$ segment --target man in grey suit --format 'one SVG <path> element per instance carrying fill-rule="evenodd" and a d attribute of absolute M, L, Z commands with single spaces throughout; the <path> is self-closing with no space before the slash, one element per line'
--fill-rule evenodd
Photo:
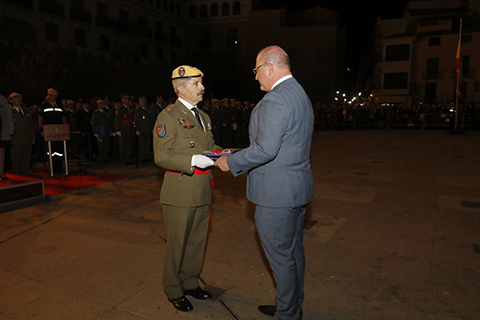
<path fill-rule="evenodd" d="M 313 198 L 313 179 L 309 159 L 314 120 L 311 102 L 301 85 L 293 77 L 290 70 L 289 57 L 283 49 L 277 46 L 269 46 L 260 51 L 257 57 L 254 72 L 262 90 L 267 92 L 252 112 L 249 128 L 250 146 L 228 157 L 222 157 L 216 161 L 216 166 L 225 171 L 231 171 L 235 177 L 247 171 L 247 198 L 256 205 L 255 220 L 258 233 L 266 256 L 271 266 L 276 283 L 276 305 L 263 305 L 258 307 L 261 312 L 274 317 L 278 320 L 297 320 L 303 317 L 302 305 L 304 294 L 304 280 L 305 260 L 303 244 L 303 223 L 307 203 Z"/>

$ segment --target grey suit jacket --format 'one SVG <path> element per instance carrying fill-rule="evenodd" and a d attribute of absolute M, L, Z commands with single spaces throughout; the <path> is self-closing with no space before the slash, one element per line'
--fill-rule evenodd
<path fill-rule="evenodd" d="M 314 119 L 311 101 L 302 87 L 293 77 L 282 82 L 265 95 L 252 112 L 249 128 L 250 147 L 228 157 L 227 161 L 232 174 L 236 176 L 248 171 L 247 184 L 247 197 L 253 204 L 269 207 L 295 207 L 307 204 L 313 197 L 313 177 L 310 167 L 310 150 Z"/>

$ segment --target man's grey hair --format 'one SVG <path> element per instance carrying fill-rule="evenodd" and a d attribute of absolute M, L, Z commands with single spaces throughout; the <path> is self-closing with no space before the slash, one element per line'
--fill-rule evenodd
<path fill-rule="evenodd" d="M 174 89 L 176 95 L 178 96 L 179 93 L 177 87 L 178 89 L 178 86 L 186 87 L 190 82 L 192 78 L 180 78 L 172 80 L 173 89 Z"/>

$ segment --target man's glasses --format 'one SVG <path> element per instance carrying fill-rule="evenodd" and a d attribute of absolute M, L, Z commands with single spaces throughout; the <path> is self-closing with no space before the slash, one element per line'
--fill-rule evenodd
<path fill-rule="evenodd" d="M 257 67 L 252 70 L 255 75 L 257 74 L 258 69 L 259 69 L 263 66 L 267 64 L 268 63 L 265 63 Z"/>

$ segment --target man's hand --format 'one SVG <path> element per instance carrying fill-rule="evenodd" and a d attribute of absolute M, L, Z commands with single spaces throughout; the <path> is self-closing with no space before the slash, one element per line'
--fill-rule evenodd
<path fill-rule="evenodd" d="M 206 168 L 214 165 L 214 161 L 209 158 L 203 155 L 197 154 L 198 155 L 193 155 L 191 161 L 191 165 L 192 167 L 196 167 L 201 169 L 205 169 Z"/>
<path fill-rule="evenodd" d="M 219 168 L 223 171 L 226 172 L 230 171 L 227 161 L 227 157 L 229 156 L 223 156 L 221 157 L 215 161 L 215 166 Z"/>

